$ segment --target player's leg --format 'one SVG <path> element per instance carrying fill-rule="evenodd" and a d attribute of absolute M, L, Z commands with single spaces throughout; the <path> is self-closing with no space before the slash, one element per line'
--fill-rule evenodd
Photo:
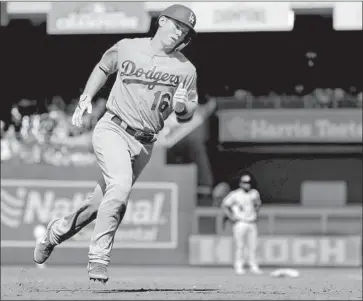
<path fill-rule="evenodd" d="M 45 237 L 38 243 L 34 252 L 34 260 L 38 263 L 44 263 L 49 257 L 54 249 L 55 246 L 74 236 L 76 234 L 83 228 L 96 219 L 98 209 L 104 195 L 106 188 L 106 184 L 104 178 L 102 177 L 98 182 L 94 191 L 78 209 L 64 217 L 56 220 L 52 220 L 48 225 Z M 139 145 L 140 153 L 133 161 L 132 167 L 133 169 L 133 184 L 137 179 L 149 161 L 152 151 L 152 145 L 147 145 L 141 148 Z M 122 218 L 118 221 L 121 222 Z"/>
<path fill-rule="evenodd" d="M 102 177 L 97 184 L 93 192 L 78 209 L 64 217 L 59 219 L 53 220 L 48 224 L 46 234 L 45 232 L 45 237 L 37 242 L 34 252 L 34 261 L 40 264 L 44 263 L 49 257 L 54 250 L 55 246 L 63 242 L 78 233 L 83 228 L 90 223 L 96 218 L 98 208 L 102 199 L 106 185 L 104 180 Z"/>
<path fill-rule="evenodd" d="M 90 223 L 96 219 L 98 209 L 102 200 L 106 186 L 103 176 L 98 182 L 93 192 L 85 201 L 80 207 L 66 216 L 55 221 L 52 227 L 51 235 L 51 239 L 54 243 L 59 244 L 73 236 L 79 232 L 83 228 Z"/>
<path fill-rule="evenodd" d="M 135 156 L 132 162 L 133 178 L 133 184 L 135 183 L 144 169 L 148 163 L 151 157 L 153 148 L 153 144 L 143 145 L 137 143 L 138 145 L 136 151 L 139 155 Z"/>
<path fill-rule="evenodd" d="M 234 262 L 234 269 L 237 274 L 244 274 L 244 239 L 246 230 L 246 226 L 245 223 L 240 222 L 236 222 L 233 227 L 233 235 L 235 247 Z"/>
<path fill-rule="evenodd" d="M 139 147 L 140 151 L 138 149 L 139 155 L 137 156 L 132 158 L 131 162 L 132 162 L 133 177 L 132 182 L 132 186 L 133 186 L 142 172 L 144 168 L 145 168 L 151 157 L 153 145 L 148 145 L 141 148 L 140 149 Z M 121 217 L 120 216 L 118 227 L 121 224 L 125 211 Z"/>
<path fill-rule="evenodd" d="M 261 274 L 262 272 L 259 267 L 257 261 L 256 256 L 257 248 L 258 236 L 258 232 L 257 225 L 253 223 L 249 225 L 249 229 L 247 238 L 248 246 L 248 256 L 249 264 L 251 272 L 255 273 L 256 274 Z"/>
<path fill-rule="evenodd" d="M 129 144 L 124 140 L 130 138 L 127 133 L 122 132 L 124 139 L 117 140 L 119 145 L 115 148 L 118 150 L 116 162 L 113 162 L 110 168 L 107 163 L 114 155 L 112 149 L 103 150 L 103 145 L 95 150 L 99 158 L 101 167 L 108 183 L 104 197 L 99 207 L 94 231 L 91 240 L 89 255 L 90 264 L 97 263 L 107 267 L 110 260 L 110 255 L 113 245 L 116 231 L 122 221 L 123 217 L 125 213 L 131 188 L 149 161 L 152 153 L 152 145 L 148 145 L 144 146 L 137 142 L 131 140 L 132 150 L 127 149 Z M 109 145 L 107 142 L 103 144 Z"/>
<path fill-rule="evenodd" d="M 130 150 L 126 141 L 125 132 L 118 128 L 116 124 L 104 122 L 96 126 L 93 137 L 93 144 L 95 153 L 106 183 L 106 190 L 98 210 L 95 226 L 91 239 L 89 251 L 89 263 L 88 268 L 90 278 L 104 281 L 108 281 L 107 269 L 114 240 L 114 235 L 125 212 L 129 195 L 131 191 L 133 174 L 132 169 Z"/>

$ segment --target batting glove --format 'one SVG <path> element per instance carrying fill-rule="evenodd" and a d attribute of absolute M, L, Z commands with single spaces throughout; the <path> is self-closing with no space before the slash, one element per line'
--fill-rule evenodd
<path fill-rule="evenodd" d="M 173 97 L 174 103 L 174 110 L 177 115 L 179 114 L 183 114 L 185 112 L 186 108 L 185 102 L 186 103 L 188 99 L 188 94 L 187 89 L 184 88 L 184 84 L 180 84 L 175 93 Z"/>
<path fill-rule="evenodd" d="M 89 114 L 93 113 L 92 112 L 92 110 L 91 97 L 87 95 L 81 95 L 76 109 L 73 115 L 72 120 L 72 125 L 74 125 L 78 127 L 80 127 L 84 124 L 83 123 L 82 117 L 86 109 Z"/>

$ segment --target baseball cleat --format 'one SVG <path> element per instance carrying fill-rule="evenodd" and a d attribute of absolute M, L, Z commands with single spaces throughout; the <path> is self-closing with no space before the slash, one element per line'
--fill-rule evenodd
<path fill-rule="evenodd" d="M 104 284 L 108 281 L 109 277 L 108 278 L 107 265 L 101 263 L 95 262 L 90 262 L 87 267 L 88 271 L 89 278 L 95 282 L 98 281 Z"/>
<path fill-rule="evenodd" d="M 245 269 L 240 267 L 236 267 L 238 268 L 235 268 L 235 273 L 238 275 L 244 275 L 245 273 Z"/>
<path fill-rule="evenodd" d="M 249 270 L 253 273 L 259 275 L 263 274 L 263 271 L 258 267 L 253 267 Z"/>
<path fill-rule="evenodd" d="M 50 237 L 49 233 L 52 225 L 57 221 L 57 219 L 50 222 L 47 227 L 44 237 L 37 242 L 34 251 L 34 261 L 38 264 L 43 264 L 50 256 L 54 249 L 56 245 L 51 243 L 50 241 Z"/>

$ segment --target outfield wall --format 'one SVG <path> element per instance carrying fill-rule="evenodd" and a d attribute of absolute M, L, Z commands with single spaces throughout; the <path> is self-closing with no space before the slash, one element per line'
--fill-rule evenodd
<path fill-rule="evenodd" d="M 217 208 L 195 208 L 195 197 L 196 170 L 194 165 L 165 165 L 163 151 L 156 150 L 153 158 L 131 193 L 128 210 L 116 236 L 111 264 L 143 265 L 147 264 L 166 265 L 231 265 L 233 260 L 233 246 L 230 227 L 223 228 L 221 211 Z M 35 243 L 35 229 L 46 225 L 52 218 L 65 215 L 79 205 L 93 189 L 101 173 L 96 166 L 82 167 L 66 167 L 37 164 L 24 164 L 13 162 L 1 162 L 1 264 L 17 264 L 24 265 L 33 263 L 33 250 Z M 261 210 L 261 216 L 258 226 L 261 235 L 258 248 L 258 258 L 261 264 L 267 266 L 361 266 L 362 250 L 361 240 L 362 206 L 348 206 L 341 208 L 304 208 L 300 206 L 264 206 Z M 93 227 L 93 222 L 73 238 L 58 247 L 48 262 L 49 265 L 77 264 L 87 264 L 88 246 Z"/>
<path fill-rule="evenodd" d="M 166 166 L 162 161 L 165 156 L 164 149 L 156 148 L 152 159 L 132 191 L 124 220 L 116 234 L 112 259 L 112 264 L 188 264 L 188 241 L 192 231 L 195 196 L 196 171 L 194 165 L 172 166 Z M 34 233 L 36 228 L 43 227 L 54 217 L 61 216 L 73 211 L 93 190 L 100 175 L 100 171 L 97 166 L 79 167 L 67 167 L 37 164 L 23 164 L 15 162 L 2 162 L 1 167 L 1 264 L 29 264 L 33 262 L 33 248 L 35 244 L 35 238 Z M 87 264 L 88 247 L 94 223 L 91 223 L 73 238 L 59 246 L 49 260 L 49 264 Z"/>

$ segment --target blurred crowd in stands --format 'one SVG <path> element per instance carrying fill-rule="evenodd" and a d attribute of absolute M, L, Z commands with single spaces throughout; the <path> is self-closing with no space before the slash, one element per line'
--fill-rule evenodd
<path fill-rule="evenodd" d="M 235 91 L 234 95 L 235 103 L 238 107 L 253 108 L 274 108 L 278 109 L 291 108 L 303 108 L 307 109 L 314 108 L 362 108 L 362 91 L 358 91 L 356 87 L 351 86 L 348 92 L 340 88 L 330 89 L 332 88 L 318 88 L 309 93 L 305 93 L 303 85 L 295 85 L 295 94 L 291 95 L 279 94 L 272 92 L 268 95 L 254 97 L 250 92 L 240 89 Z"/>
<path fill-rule="evenodd" d="M 22 162 L 29 163 L 47 163 L 55 165 L 81 165 L 94 163 L 95 159 L 92 153 L 91 140 L 91 132 L 97 122 L 101 117 L 105 110 L 106 99 L 102 98 L 98 98 L 93 104 L 93 109 L 92 114 L 85 114 L 84 119 L 84 126 L 80 128 L 71 125 L 72 116 L 78 101 L 77 98 L 66 104 L 61 96 L 55 96 L 46 107 L 45 112 L 39 112 L 39 104 L 36 100 L 23 99 L 13 105 L 11 111 L 6 120 L 1 120 L 1 161 L 20 158 Z"/>
<path fill-rule="evenodd" d="M 1 121 L 1 161 L 15 159 L 25 163 L 46 163 L 56 165 L 85 165 L 92 164 L 96 161 L 92 150 L 91 139 L 92 130 L 105 111 L 106 99 L 100 97 L 94 101 L 92 114 L 85 114 L 83 129 L 71 125 L 71 118 L 78 101 L 77 98 L 67 102 L 60 96 L 54 96 L 45 107 L 44 112 L 39 112 L 39 104 L 36 100 L 23 99 L 13 105 L 8 117 Z M 240 89 L 235 91 L 234 97 L 220 98 L 219 103 L 222 107 L 224 102 L 228 107 L 251 108 L 274 108 L 278 109 L 291 108 L 362 108 L 362 92 L 353 87 L 348 92 L 341 89 L 316 89 L 311 93 L 305 94 L 303 85 L 296 85 L 295 90 L 295 95 L 279 95 L 272 92 L 268 95 L 262 96 L 254 96 L 250 92 Z"/>

